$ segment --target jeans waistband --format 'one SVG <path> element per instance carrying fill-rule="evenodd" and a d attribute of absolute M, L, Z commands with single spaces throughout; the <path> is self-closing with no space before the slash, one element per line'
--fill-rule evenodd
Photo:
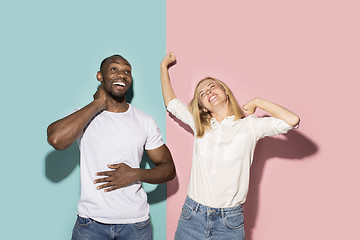
<path fill-rule="evenodd" d="M 232 207 L 222 208 L 215 208 L 203 205 L 199 203 L 187 196 L 185 200 L 185 204 L 190 207 L 193 211 L 197 212 L 218 213 L 223 215 L 224 214 L 228 214 L 238 212 L 242 212 L 243 210 L 243 206 L 241 205 L 236 206 Z"/>

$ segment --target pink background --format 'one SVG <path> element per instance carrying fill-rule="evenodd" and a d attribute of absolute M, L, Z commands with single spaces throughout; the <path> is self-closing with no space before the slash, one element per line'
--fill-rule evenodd
<path fill-rule="evenodd" d="M 359 175 L 360 164 L 358 136 L 360 132 L 357 123 L 360 116 L 357 106 L 360 102 L 358 83 L 360 79 L 359 65 L 360 61 L 360 26 L 359 1 L 325 1 L 315 0 L 291 1 L 185 0 L 179 1 L 167 0 L 167 51 L 174 51 L 177 57 L 177 64 L 170 69 L 174 88 L 179 98 L 188 103 L 192 96 L 196 82 L 207 75 L 222 79 L 231 87 L 241 105 L 254 97 L 259 96 L 280 104 L 297 113 L 301 118 L 301 128 L 281 137 L 264 139 L 259 142 L 251 172 L 250 190 L 245 207 L 246 240 L 360 239 L 359 224 L 360 208 Z M 177 178 L 168 184 L 167 225 L 167 239 L 173 239 L 181 209 L 186 194 L 190 171 L 193 136 L 173 119 L 167 116 L 167 143 L 174 157 L 178 174 Z"/>

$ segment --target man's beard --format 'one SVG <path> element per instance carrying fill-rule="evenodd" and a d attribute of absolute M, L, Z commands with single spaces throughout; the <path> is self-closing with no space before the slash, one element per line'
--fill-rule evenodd
<path fill-rule="evenodd" d="M 109 94 L 111 98 L 118 102 L 120 102 L 124 101 L 125 97 L 127 92 L 123 93 L 125 94 L 118 95 L 114 94 L 111 90 L 109 93 Z"/>

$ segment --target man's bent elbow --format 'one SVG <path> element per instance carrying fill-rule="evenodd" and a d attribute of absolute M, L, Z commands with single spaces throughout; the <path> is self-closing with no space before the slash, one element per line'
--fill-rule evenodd
<path fill-rule="evenodd" d="M 173 180 L 176 176 L 176 170 L 174 165 L 172 172 L 171 170 L 171 172 L 170 176 L 168 180 L 168 181 Z"/>
<path fill-rule="evenodd" d="M 61 143 L 58 138 L 52 135 L 48 135 L 47 140 L 50 145 L 55 149 L 60 151 L 65 150 L 68 146 Z"/>
<path fill-rule="evenodd" d="M 169 175 L 167 181 L 173 180 L 176 176 L 176 169 L 174 164 L 172 164 L 172 166 L 169 172 Z"/>

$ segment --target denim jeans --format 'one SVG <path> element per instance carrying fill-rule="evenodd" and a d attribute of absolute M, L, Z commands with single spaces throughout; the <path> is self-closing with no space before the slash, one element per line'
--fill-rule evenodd
<path fill-rule="evenodd" d="M 175 235 L 175 240 L 215 240 L 245 240 L 243 209 L 241 205 L 235 207 L 225 208 L 212 208 L 202 205 L 187 197 L 183 206 Z"/>
<path fill-rule="evenodd" d="M 150 222 L 150 218 L 146 221 L 130 224 L 104 224 L 100 223 L 88 218 L 83 218 L 78 216 L 75 225 L 73 229 L 72 240 L 114 240 L 118 239 L 131 240 L 152 240 L 152 231 Z"/>

